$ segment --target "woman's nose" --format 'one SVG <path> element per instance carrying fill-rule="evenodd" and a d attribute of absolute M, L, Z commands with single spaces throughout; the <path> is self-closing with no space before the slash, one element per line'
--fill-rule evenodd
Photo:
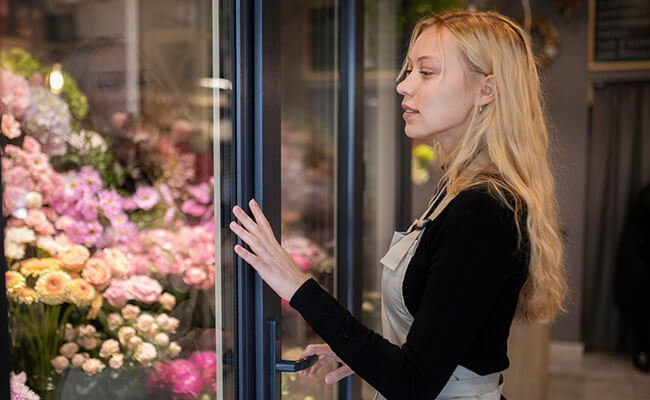
<path fill-rule="evenodd" d="M 397 86 L 396 89 L 397 93 L 403 96 L 411 96 L 412 94 L 413 89 L 413 85 L 410 83 L 409 78 L 410 75 L 406 75 Z"/>

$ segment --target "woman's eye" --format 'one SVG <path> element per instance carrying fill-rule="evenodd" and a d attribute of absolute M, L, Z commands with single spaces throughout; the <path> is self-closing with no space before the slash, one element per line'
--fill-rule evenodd
<path fill-rule="evenodd" d="M 421 74 L 425 76 L 431 76 L 435 74 L 434 72 L 430 71 L 422 70 L 424 71 L 420 71 Z"/>
<path fill-rule="evenodd" d="M 404 71 L 405 76 L 411 75 L 410 74 L 412 71 L 412 69 L 408 69 Z"/>

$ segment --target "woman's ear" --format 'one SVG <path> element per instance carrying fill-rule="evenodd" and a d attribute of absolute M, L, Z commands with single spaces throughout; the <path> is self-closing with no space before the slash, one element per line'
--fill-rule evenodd
<path fill-rule="evenodd" d="M 484 106 L 493 102 L 496 94 L 496 89 L 494 83 L 494 79 L 493 75 L 483 76 L 480 80 L 480 88 L 479 97 L 477 103 L 478 106 Z"/>

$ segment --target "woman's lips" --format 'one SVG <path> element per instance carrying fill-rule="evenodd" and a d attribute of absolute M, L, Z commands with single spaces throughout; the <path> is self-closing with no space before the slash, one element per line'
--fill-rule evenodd
<path fill-rule="evenodd" d="M 403 105 L 402 104 L 403 111 L 404 109 L 403 115 L 402 115 L 404 120 L 411 118 L 417 114 L 419 112 L 407 106 Z"/>

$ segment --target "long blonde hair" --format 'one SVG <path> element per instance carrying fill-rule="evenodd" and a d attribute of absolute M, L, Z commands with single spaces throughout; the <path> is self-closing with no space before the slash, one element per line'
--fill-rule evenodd
<path fill-rule="evenodd" d="M 538 73 L 527 35 L 520 27 L 506 17 L 494 12 L 474 12 L 456 10 L 444 12 L 421 21 L 414 27 L 409 46 L 409 51 L 418 37 L 427 29 L 445 27 L 457 41 L 459 54 L 470 75 L 493 75 L 496 94 L 493 102 L 480 109 L 474 108 L 468 129 L 456 145 L 445 158 L 445 172 L 440 182 L 447 186 L 447 196 L 452 197 L 467 188 L 484 184 L 514 211 L 516 225 L 520 231 L 519 214 L 525 209 L 527 216 L 526 224 L 530 254 L 528 276 L 519 296 L 516 318 L 530 321 L 551 320 L 559 310 L 564 311 L 563 303 L 567 290 L 562 239 L 558 228 L 557 205 L 553 178 L 550 170 L 548 156 L 548 134 L 543 111 Z M 515 201 L 513 206 L 507 200 L 508 196 Z M 402 77 L 407 66 L 406 61 L 402 68 Z"/>

